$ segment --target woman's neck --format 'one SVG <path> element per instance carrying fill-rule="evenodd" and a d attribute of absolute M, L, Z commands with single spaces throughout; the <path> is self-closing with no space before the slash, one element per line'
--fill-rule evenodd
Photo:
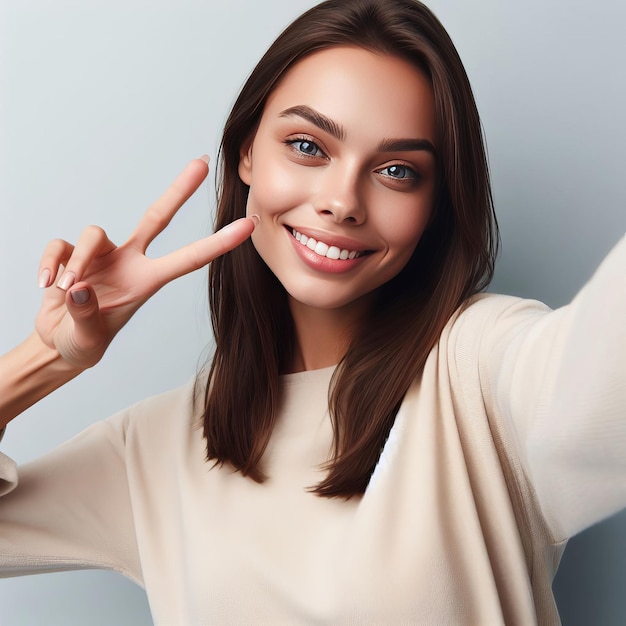
<path fill-rule="evenodd" d="M 290 298 L 289 304 L 294 323 L 296 335 L 296 343 L 293 362 L 290 371 L 295 372 L 319 369 L 331 366 L 339 362 L 347 350 L 352 336 L 362 319 L 366 309 L 366 303 L 359 301 L 338 309 L 319 309 L 310 307 Z"/>

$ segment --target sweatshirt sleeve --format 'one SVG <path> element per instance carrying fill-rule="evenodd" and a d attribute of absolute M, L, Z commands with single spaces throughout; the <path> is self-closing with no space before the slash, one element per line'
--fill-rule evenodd
<path fill-rule="evenodd" d="M 544 515 L 555 537 L 562 540 L 626 507 L 626 238 L 623 238 L 604 261 L 591 279 L 568 306 L 552 311 L 537 302 L 511 299 L 496 321 L 492 319 L 481 357 L 481 371 L 498 419 L 510 433 L 514 448 L 534 489 Z"/>
<path fill-rule="evenodd" d="M 124 456 L 125 415 L 121 414 L 109 420 L 94 425 L 50 453 L 18 469 L 12 460 L 0 452 L 0 573 L 1 577 L 82 568 L 103 568 L 117 570 L 141 585 L 141 575 Z"/>

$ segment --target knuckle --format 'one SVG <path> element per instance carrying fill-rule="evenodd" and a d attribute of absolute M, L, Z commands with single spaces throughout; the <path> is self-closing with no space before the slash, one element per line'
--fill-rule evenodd
<path fill-rule="evenodd" d="M 64 240 L 59 238 L 55 238 L 49 242 L 46 246 L 45 251 L 47 254 L 56 255 L 61 254 L 67 249 L 71 247 L 71 244 Z"/>
<path fill-rule="evenodd" d="M 147 220 L 153 224 L 159 230 L 165 227 L 169 222 L 169 216 L 166 215 L 161 211 L 157 209 L 153 209 L 148 212 L 146 216 Z"/>
<path fill-rule="evenodd" d="M 53 239 L 45 247 L 40 260 L 40 268 L 47 267 L 52 270 L 60 263 L 66 263 L 73 251 L 73 246 L 66 241 L 61 239 Z"/>
<path fill-rule="evenodd" d="M 99 226 L 94 224 L 91 224 L 86 227 L 85 226 L 85 231 L 93 236 L 106 236 L 105 232 L 103 228 Z"/>
<path fill-rule="evenodd" d="M 105 232 L 101 227 L 94 225 L 90 225 L 84 228 L 75 247 L 72 252 L 70 260 L 71 265 L 74 266 L 78 263 L 79 265 L 89 260 L 101 245 L 101 244 L 107 240 L 107 236 Z"/>
<path fill-rule="evenodd" d="M 99 242 L 105 240 L 107 237 L 106 232 L 100 226 L 94 225 L 89 225 L 83 229 L 81 238 L 85 238 L 91 241 Z"/>
<path fill-rule="evenodd" d="M 191 244 L 187 249 L 187 256 L 189 265 L 195 269 L 198 269 L 204 265 L 200 248 L 197 244 Z"/>

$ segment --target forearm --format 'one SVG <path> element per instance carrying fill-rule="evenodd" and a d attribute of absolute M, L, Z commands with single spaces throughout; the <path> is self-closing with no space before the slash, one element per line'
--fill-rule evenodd
<path fill-rule="evenodd" d="M 522 300 L 490 327 L 502 332 L 489 344 L 490 350 L 482 356 L 482 363 L 489 363 L 489 374 L 482 376 L 495 393 L 497 412 L 510 430 L 515 453 L 532 485 L 545 517 L 558 541 L 567 538 L 626 506 L 626 334 L 626 237 L 610 253 L 591 279 L 569 305 L 551 313 L 542 312 L 535 307 L 536 315 L 523 313 L 533 304 Z"/>
<path fill-rule="evenodd" d="M 57 351 L 46 346 L 35 332 L 22 343 L 6 354 L 0 356 L 0 430 L 15 417 L 35 403 L 79 374 L 82 370 L 66 363 L 60 356 Z"/>

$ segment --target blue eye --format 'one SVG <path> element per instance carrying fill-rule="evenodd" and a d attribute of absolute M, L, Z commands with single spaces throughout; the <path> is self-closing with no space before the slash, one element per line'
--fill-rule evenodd
<path fill-rule="evenodd" d="M 316 143 L 310 140 L 303 138 L 298 139 L 290 140 L 288 143 L 298 152 L 302 153 L 304 155 L 314 157 L 322 157 L 325 155 Z"/>
<path fill-rule="evenodd" d="M 402 180 L 405 179 L 411 179 L 413 180 L 417 178 L 417 173 L 408 166 L 396 164 L 397 165 L 392 165 L 380 170 L 380 173 L 391 178 Z"/>

